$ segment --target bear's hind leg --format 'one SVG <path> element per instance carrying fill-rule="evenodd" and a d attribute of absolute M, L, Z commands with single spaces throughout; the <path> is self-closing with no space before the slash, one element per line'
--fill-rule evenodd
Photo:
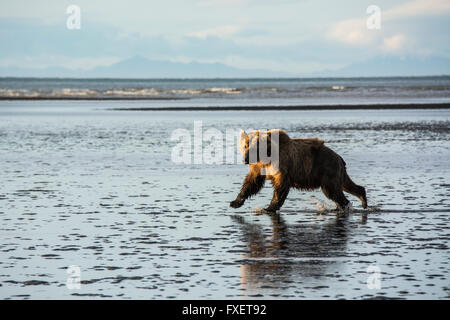
<path fill-rule="evenodd" d="M 329 186 L 322 186 L 322 190 L 326 197 L 333 201 L 337 204 L 338 208 L 344 211 L 345 211 L 349 208 L 350 204 L 350 202 L 345 196 L 341 189 L 334 186 L 333 186 L 327 185 Z"/>
<path fill-rule="evenodd" d="M 361 200 L 362 206 L 365 210 L 367 207 L 367 201 L 365 188 L 354 183 L 346 173 L 344 180 L 343 187 L 344 191 L 349 193 L 357 197 Z"/>

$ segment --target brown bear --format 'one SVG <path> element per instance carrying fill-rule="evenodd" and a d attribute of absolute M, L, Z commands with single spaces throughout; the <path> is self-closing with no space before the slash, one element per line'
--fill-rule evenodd
<path fill-rule="evenodd" d="M 241 130 L 239 146 L 243 156 L 244 163 L 249 165 L 250 171 L 246 176 L 240 191 L 235 200 L 230 203 L 230 207 L 237 208 L 242 206 L 246 199 L 258 193 L 262 188 L 266 180 L 271 180 L 274 189 L 273 198 L 265 212 L 275 212 L 281 208 L 289 192 L 291 187 L 303 190 L 312 190 L 320 187 L 327 198 L 335 202 L 338 210 L 347 211 L 350 207 L 350 203 L 342 191 L 348 192 L 361 200 L 363 208 L 367 208 L 366 192 L 364 187 L 357 185 L 351 180 L 346 171 L 346 164 L 342 157 L 326 146 L 323 141 L 316 138 L 308 139 L 291 138 L 282 130 L 274 129 L 267 131 L 254 130 L 248 134 Z M 270 150 L 276 150 L 278 157 L 272 157 Z M 261 156 L 261 149 L 266 153 L 267 157 Z"/>

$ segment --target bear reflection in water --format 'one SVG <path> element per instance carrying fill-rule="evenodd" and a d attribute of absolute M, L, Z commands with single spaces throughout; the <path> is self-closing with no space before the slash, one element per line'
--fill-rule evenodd
<path fill-rule="evenodd" d="M 241 262 L 241 284 L 243 291 L 248 293 L 260 289 L 283 290 L 289 287 L 289 283 L 307 281 L 312 278 L 324 277 L 330 265 L 334 266 L 332 272 L 339 273 L 341 258 L 346 257 L 348 234 L 352 227 L 347 215 L 338 215 L 329 222 L 316 224 L 310 223 L 291 225 L 287 225 L 278 213 L 265 214 L 271 219 L 271 228 L 269 232 L 263 225 L 248 222 L 241 216 L 232 216 L 233 220 L 238 223 L 242 231 L 243 242 L 248 246 Z"/>

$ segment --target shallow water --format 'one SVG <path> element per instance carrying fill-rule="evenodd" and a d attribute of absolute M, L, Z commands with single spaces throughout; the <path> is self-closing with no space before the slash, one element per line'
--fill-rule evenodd
<path fill-rule="evenodd" d="M 120 102 L 4 102 L 0 103 L 0 147 L 2 187 L 0 191 L 0 298 L 55 298 L 72 299 L 89 297 L 122 299 L 185 298 L 273 298 L 278 299 L 321 298 L 450 298 L 450 200 L 450 155 L 450 110 L 318 111 L 253 111 L 128 112 L 103 110 Z M 237 194 L 247 169 L 243 164 L 199 165 L 172 164 L 170 154 L 175 143 L 169 139 L 174 129 L 184 128 L 193 133 L 193 122 L 203 120 L 203 129 L 216 128 L 225 133 L 225 128 L 282 128 L 293 137 L 320 137 L 346 160 L 349 174 L 355 182 L 366 187 L 371 210 L 362 210 L 359 200 L 349 195 L 355 211 L 347 215 L 319 211 L 316 204 L 333 207 L 319 190 L 311 192 L 291 191 L 279 216 L 255 215 L 255 210 L 268 204 L 271 198 L 270 184 L 238 210 L 229 208 L 228 204 Z M 73 265 L 80 267 L 81 288 L 67 289 L 67 268 Z M 368 288 L 369 268 L 376 266 L 380 272 L 380 288 Z"/>

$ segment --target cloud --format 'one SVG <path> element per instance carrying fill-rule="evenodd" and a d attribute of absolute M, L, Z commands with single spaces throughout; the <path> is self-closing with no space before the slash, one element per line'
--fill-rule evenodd
<path fill-rule="evenodd" d="M 250 5 L 279 5 L 285 3 L 295 3 L 300 1 L 298 0 L 204 0 L 196 2 L 196 5 L 202 7 L 232 7 Z M 305 1 L 307 0 L 302 0 Z"/>
<path fill-rule="evenodd" d="M 192 32 L 188 33 L 187 36 L 201 39 L 205 39 L 209 37 L 228 38 L 234 35 L 240 31 L 241 31 L 241 27 L 236 25 L 224 25 L 226 26 L 221 26 L 214 28 L 203 30 L 204 31 Z"/>
<path fill-rule="evenodd" d="M 251 1 L 249 0 L 207 0 L 205 1 L 200 1 L 196 3 L 198 5 L 196 6 L 207 7 L 228 6 L 239 6 L 247 4 Z"/>
<path fill-rule="evenodd" d="M 34 55 L 32 56 L 21 56 L 17 58 L 13 57 L 0 59 L 0 67 L 9 67 L 11 66 L 25 68 L 39 69 L 51 67 L 62 67 L 73 70 L 88 70 L 95 67 L 104 66 L 108 66 L 121 60 L 116 57 L 107 56 L 95 57 L 70 57 L 63 55 Z"/>
<path fill-rule="evenodd" d="M 382 49 L 387 52 L 398 52 L 404 49 L 405 45 L 407 41 L 406 36 L 402 34 L 397 34 L 390 37 L 387 37 L 383 39 Z"/>
<path fill-rule="evenodd" d="M 381 29 L 368 29 L 367 22 L 370 16 L 366 15 L 356 18 L 339 21 L 331 25 L 326 34 L 328 39 L 348 45 L 358 47 L 365 47 L 369 49 L 392 53 L 401 53 L 402 51 L 414 49 L 408 45 L 414 43 L 419 44 L 420 41 L 412 41 L 414 37 L 418 37 L 415 33 L 418 26 L 416 22 L 420 18 L 422 22 L 420 28 L 424 28 L 423 19 L 430 19 L 436 16 L 447 16 L 450 12 L 450 0 L 413 0 L 391 8 L 385 9 L 381 8 Z"/>
<path fill-rule="evenodd" d="M 421 16 L 438 15 L 442 15 L 450 13 L 450 0 L 414 0 L 416 1 L 411 1 L 398 6 L 394 7 L 383 12 L 383 18 L 387 20 Z"/>
<path fill-rule="evenodd" d="M 366 45 L 371 44 L 373 36 L 373 32 L 367 29 L 366 24 L 366 19 L 360 19 L 350 19 L 338 22 L 331 27 L 328 32 L 328 37 L 339 42 L 351 45 L 362 46 Z"/>

